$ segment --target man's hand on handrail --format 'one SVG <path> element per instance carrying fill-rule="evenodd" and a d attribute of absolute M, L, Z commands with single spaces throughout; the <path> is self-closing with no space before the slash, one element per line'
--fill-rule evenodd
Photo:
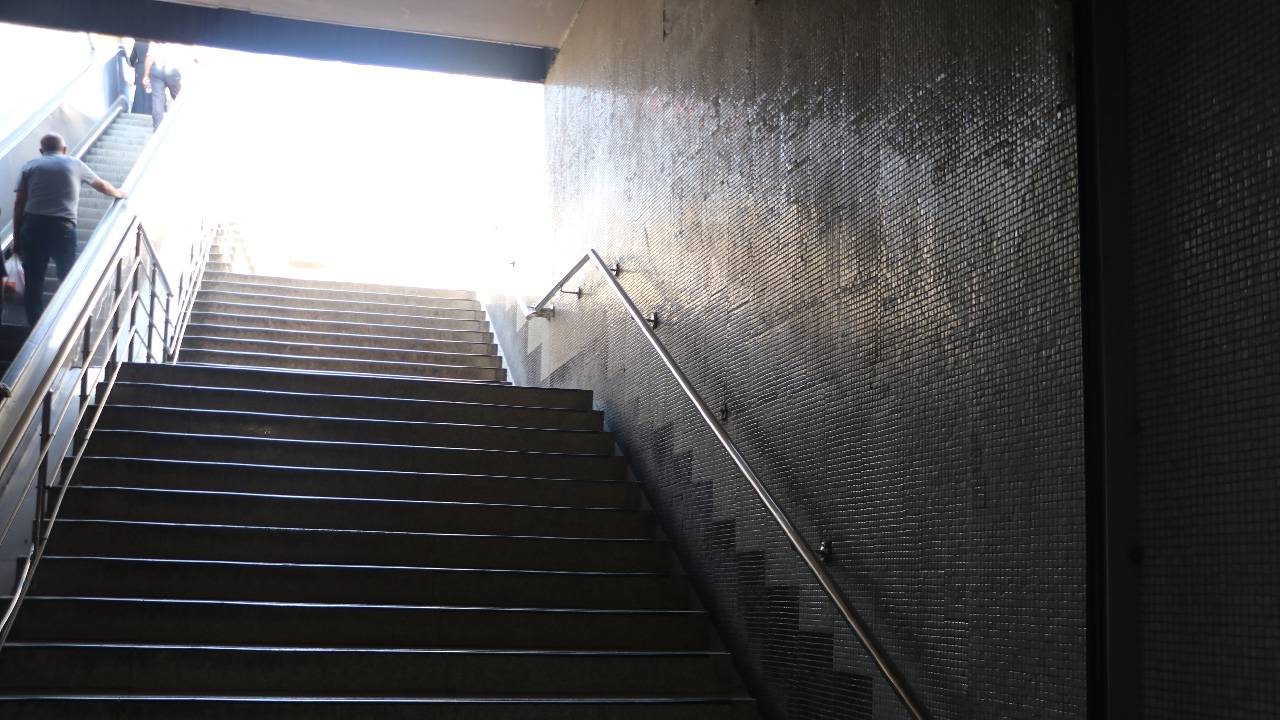
<path fill-rule="evenodd" d="M 91 187 L 105 195 L 119 199 L 124 199 L 128 196 L 126 191 L 117 188 L 107 180 L 100 178 L 91 184 Z"/>

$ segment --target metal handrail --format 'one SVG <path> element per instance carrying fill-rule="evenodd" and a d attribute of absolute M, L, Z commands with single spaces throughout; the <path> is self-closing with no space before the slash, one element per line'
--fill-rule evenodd
<path fill-rule="evenodd" d="M 117 241 L 111 257 L 58 349 L 0 452 L 0 468 L 7 468 L 14 461 L 29 427 L 41 416 L 40 450 L 14 510 L 0 531 L 0 540 L 7 536 L 32 489 L 36 489 L 35 529 L 32 549 L 0 621 L 0 646 L 1 650 L 29 588 L 70 484 L 70 478 L 77 467 L 105 406 L 103 402 L 89 403 L 89 373 L 94 370 L 92 360 L 107 341 L 111 350 L 101 370 L 108 378 L 100 398 L 110 394 L 123 363 L 119 360 L 121 332 L 127 333 L 130 360 L 137 339 L 144 343 L 148 360 L 155 357 L 152 344 L 160 328 L 153 314 L 148 313 L 145 338 L 139 331 L 136 310 L 142 296 L 140 271 L 144 264 L 154 269 L 159 262 L 138 220 L 135 216 Z M 54 417 L 54 387 L 64 372 L 64 365 L 78 346 L 81 353 L 78 378 L 79 395 L 69 395 Z M 66 449 L 55 450 L 53 439 L 77 399 L 80 404 Z M 101 329 L 95 341 L 92 323 L 95 310 L 112 287 L 114 297 L 105 316 L 111 319 L 110 327 Z M 49 461 L 58 460 L 61 479 L 56 500 L 51 509 L 48 502 Z M 125 270 L 127 241 L 132 235 L 136 239 L 133 258 Z M 160 290 L 153 270 L 148 291 L 153 298 Z M 131 323 L 125 328 L 120 327 L 119 316 L 127 307 Z M 63 462 L 63 453 L 71 451 L 70 463 Z M 83 424 L 91 411 L 93 416 L 88 425 Z"/>
<path fill-rule="evenodd" d="M 906 709 L 915 720 L 926 720 L 928 715 L 900 672 L 885 653 L 872 633 L 828 571 L 819 555 L 813 551 L 781 508 L 729 436 L 723 425 L 707 405 L 651 327 L 655 319 L 646 319 L 616 278 L 622 272 L 619 266 L 609 267 L 595 249 L 589 249 L 560 281 L 536 304 L 527 308 L 527 317 L 548 317 L 555 314 L 550 302 L 586 264 L 592 263 L 615 293 L 640 330 L 757 495 L 824 590 Z"/>
<path fill-rule="evenodd" d="M 27 119 L 19 123 L 0 140 L 0 156 L 8 154 L 35 128 L 56 109 L 61 105 L 73 88 L 92 73 L 105 65 L 104 60 L 125 58 L 123 48 L 117 48 L 108 54 L 96 51 L 91 54 L 82 68 L 68 81 L 46 100 L 40 108 L 27 116 Z"/>
<path fill-rule="evenodd" d="M 53 95 L 37 110 L 0 142 L 0 157 L 7 155 L 15 149 L 21 141 L 58 107 L 64 102 L 70 91 L 94 71 L 99 71 L 105 65 L 103 53 L 94 52 L 83 69 Z M 100 121 L 85 139 L 80 140 L 72 154 L 79 159 L 126 105 L 125 95 L 120 95 L 112 102 L 105 120 Z M 0 240 L 0 246 L 6 258 L 9 254 L 13 239 L 10 222 L 1 227 L 10 228 Z M 123 49 L 118 48 L 105 59 L 123 60 L 124 56 Z"/>
<path fill-rule="evenodd" d="M 165 313 L 167 324 L 170 317 L 176 317 L 173 326 L 173 332 L 169 333 L 166 326 L 163 362 L 176 362 L 181 347 L 181 343 L 192 316 L 197 295 L 204 276 L 208 256 L 212 248 L 214 235 L 222 230 L 202 227 L 200 244 L 192 246 L 189 256 L 187 269 L 180 278 L 177 293 L 166 300 Z M 177 301 L 176 316 L 170 314 L 171 308 L 169 302 L 175 297 Z"/>

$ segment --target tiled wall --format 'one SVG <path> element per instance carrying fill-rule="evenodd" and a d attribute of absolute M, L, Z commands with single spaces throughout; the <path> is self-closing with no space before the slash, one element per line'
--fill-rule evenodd
<path fill-rule="evenodd" d="M 1218 4 L 1191 1 L 1129 0 L 1130 142 L 1132 147 L 1135 329 L 1141 506 L 1139 567 L 1143 641 L 1142 678 L 1147 717 L 1258 720 L 1280 717 L 1280 393 L 1280 43 L 1280 4 L 1255 0 Z"/>
<path fill-rule="evenodd" d="M 517 274 L 544 291 L 588 244 L 624 266 L 621 280 L 642 308 L 660 312 L 660 335 L 713 408 L 727 411 L 729 431 L 812 545 L 833 541 L 831 570 L 937 718 L 1082 718 L 1085 693 L 1083 463 L 1075 127 L 1069 5 L 1047 0 L 881 0 L 587 0 L 548 79 L 547 124 L 556 246 L 517 259 Z M 592 388 L 756 690 L 776 718 L 901 718 L 904 713 L 783 538 L 600 279 L 587 272 L 581 298 L 562 296 L 554 320 L 524 320 L 517 303 L 495 298 L 490 307 L 516 377 L 537 384 Z"/>

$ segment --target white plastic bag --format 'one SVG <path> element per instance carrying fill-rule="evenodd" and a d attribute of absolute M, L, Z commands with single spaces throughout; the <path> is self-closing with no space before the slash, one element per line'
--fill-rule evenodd
<path fill-rule="evenodd" d="M 5 261 L 4 266 L 5 275 L 3 283 L 6 292 L 11 292 L 16 296 L 22 296 L 25 291 L 25 275 L 21 261 L 17 256 L 12 256 Z"/>

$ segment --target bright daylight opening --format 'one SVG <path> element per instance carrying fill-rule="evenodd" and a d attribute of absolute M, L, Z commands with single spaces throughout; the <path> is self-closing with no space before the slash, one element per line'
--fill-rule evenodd
<path fill-rule="evenodd" d="M 477 289 L 510 257 L 513 243 L 541 243 L 548 227 L 543 137 L 542 85 L 201 48 L 168 48 L 183 62 L 181 131 L 167 143 L 166 156 L 182 158 L 182 172 L 172 174 L 190 185 L 190 204 L 215 222 L 238 223 L 256 273 L 392 284 Z M 87 42 L 100 54 L 117 44 L 128 54 L 134 40 L 0 25 L 0 58 L 9 67 L 39 65 L 43 72 L 6 74 L 3 125 L 18 122 L 49 93 L 46 78 L 69 74 L 87 58 Z M 133 70 L 126 66 L 125 79 L 133 91 Z"/>
<path fill-rule="evenodd" d="M 416 71 L 199 49 L 198 72 L 189 85 L 199 111 L 194 118 L 208 140 L 209 165 L 225 218 L 240 222 L 258 272 L 357 278 L 374 283 L 476 288 L 499 267 L 512 242 L 541 242 L 547 227 L 542 85 Z"/>

